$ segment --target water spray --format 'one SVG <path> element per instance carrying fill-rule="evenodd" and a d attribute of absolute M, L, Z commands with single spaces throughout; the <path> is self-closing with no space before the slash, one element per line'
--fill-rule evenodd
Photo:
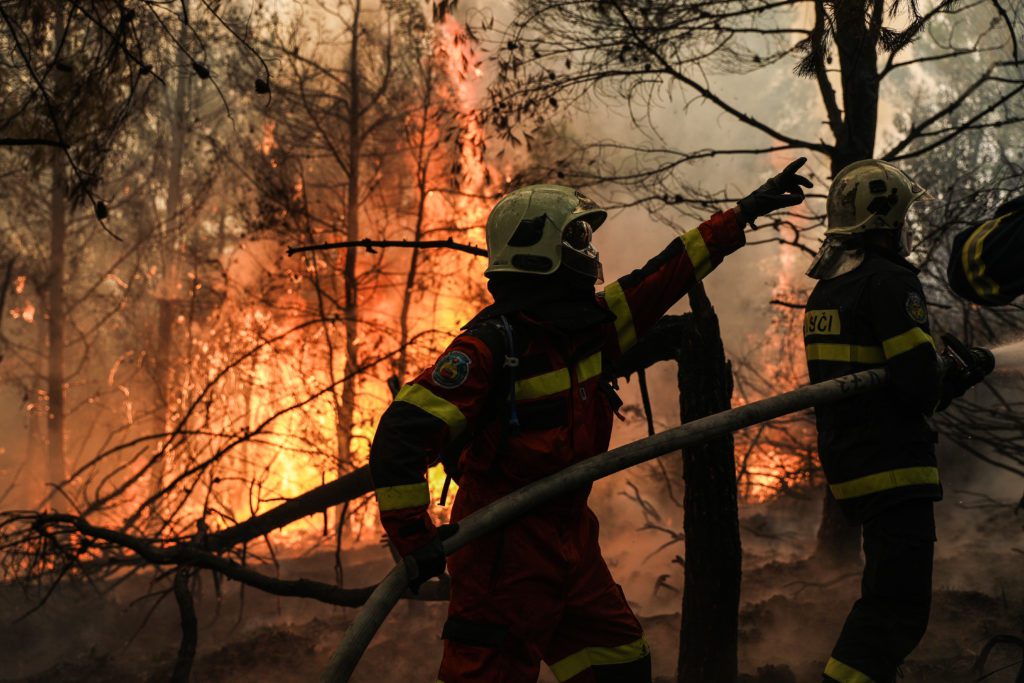
<path fill-rule="evenodd" d="M 994 358 L 996 371 L 1020 371 L 1024 370 L 1024 340 L 1002 345 L 991 350 Z"/>

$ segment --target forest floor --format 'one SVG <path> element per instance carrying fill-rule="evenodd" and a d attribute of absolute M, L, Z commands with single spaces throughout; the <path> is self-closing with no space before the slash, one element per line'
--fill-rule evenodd
<path fill-rule="evenodd" d="M 740 641 L 742 683 L 816 683 L 844 617 L 859 591 L 859 567 L 824 569 L 805 559 L 812 547 L 817 502 L 790 499 L 744 507 L 744 567 Z M 934 602 L 928 635 L 904 667 L 905 681 L 1010 683 L 1015 680 L 1024 653 L 1006 646 L 995 649 L 983 678 L 971 670 L 980 650 L 991 637 L 1002 633 L 1024 638 L 1024 515 L 1014 515 L 1011 507 L 974 507 L 949 499 L 940 506 Z M 12 624 L 32 603 L 15 587 L 1 587 L 0 681 L 127 683 L 169 680 L 178 644 L 177 613 L 171 598 L 154 608 L 152 599 L 140 599 L 148 587 L 138 582 L 104 598 L 88 588 L 63 587 L 38 611 Z M 292 599 L 278 599 L 247 590 L 241 600 L 237 584 L 222 584 L 218 600 L 212 584 L 204 583 L 197 598 L 200 640 L 192 681 L 204 683 L 273 681 L 283 683 L 315 680 L 356 611 Z M 680 566 L 670 560 L 682 547 L 671 547 L 649 558 L 646 544 L 605 544 L 610 565 L 639 613 L 653 650 L 658 683 L 673 681 L 678 645 Z M 398 606 L 367 653 L 353 682 L 433 683 L 441 651 L 440 634 L 446 603 L 406 602 Z M 349 553 L 345 585 L 368 585 L 383 574 L 390 560 L 381 548 L 371 547 Z M 280 563 L 281 576 L 305 575 L 331 581 L 330 557 L 313 556 Z M 555 681 L 545 669 L 540 681 Z"/>

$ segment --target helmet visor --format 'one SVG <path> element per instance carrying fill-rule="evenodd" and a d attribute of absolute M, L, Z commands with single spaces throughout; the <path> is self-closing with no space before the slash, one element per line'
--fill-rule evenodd
<path fill-rule="evenodd" d="M 583 219 L 578 219 L 569 223 L 563 231 L 562 238 L 564 244 L 577 251 L 585 252 L 589 249 L 592 250 L 592 240 L 594 231 L 591 223 Z"/>
<path fill-rule="evenodd" d="M 603 270 L 600 262 L 599 255 L 592 242 L 594 230 L 592 224 L 584 219 L 577 219 L 570 222 L 564 229 L 562 234 L 563 262 L 570 269 L 595 278 L 597 282 L 603 282 Z"/>

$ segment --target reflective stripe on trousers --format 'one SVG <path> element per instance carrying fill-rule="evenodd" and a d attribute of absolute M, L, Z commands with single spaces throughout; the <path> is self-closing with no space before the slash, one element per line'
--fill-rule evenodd
<path fill-rule="evenodd" d="M 590 647 L 584 648 L 569 656 L 550 665 L 551 670 L 559 682 L 566 681 L 578 675 L 592 666 L 600 666 L 624 664 L 636 661 L 650 654 L 650 649 L 645 638 L 642 637 L 636 641 L 616 647 Z"/>
<path fill-rule="evenodd" d="M 907 486 L 924 485 L 940 485 L 939 468 L 931 466 L 922 466 L 896 469 L 880 472 L 844 482 L 830 485 L 830 489 L 837 500 L 850 499 L 884 491 Z"/>
<path fill-rule="evenodd" d="M 863 673 L 831 657 L 826 665 L 824 673 L 831 678 L 840 683 L 874 683 L 870 677 Z"/>

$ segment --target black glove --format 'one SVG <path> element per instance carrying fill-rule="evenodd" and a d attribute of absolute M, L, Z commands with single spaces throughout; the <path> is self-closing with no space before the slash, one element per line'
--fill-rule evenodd
<path fill-rule="evenodd" d="M 418 594 L 419 588 L 427 581 L 444 573 L 446 566 L 446 559 L 442 545 L 444 540 L 454 535 L 458 530 L 458 524 L 446 524 L 437 528 L 437 533 L 431 541 L 415 550 L 403 558 L 409 580 L 409 588 L 414 594 Z"/>
<path fill-rule="evenodd" d="M 752 224 L 755 219 L 778 209 L 797 205 L 804 200 L 804 193 L 802 187 L 810 188 L 814 185 L 809 179 L 796 173 L 806 162 L 806 157 L 801 157 L 791 163 L 780 173 L 770 179 L 752 193 L 738 202 L 743 218 L 748 224 Z"/>
<path fill-rule="evenodd" d="M 941 337 L 945 345 L 943 353 L 946 365 L 940 400 L 936 411 L 944 410 L 956 398 L 960 397 L 970 388 L 984 379 L 994 368 L 994 357 L 990 350 L 980 347 L 969 347 L 951 334 L 945 334 Z"/>

